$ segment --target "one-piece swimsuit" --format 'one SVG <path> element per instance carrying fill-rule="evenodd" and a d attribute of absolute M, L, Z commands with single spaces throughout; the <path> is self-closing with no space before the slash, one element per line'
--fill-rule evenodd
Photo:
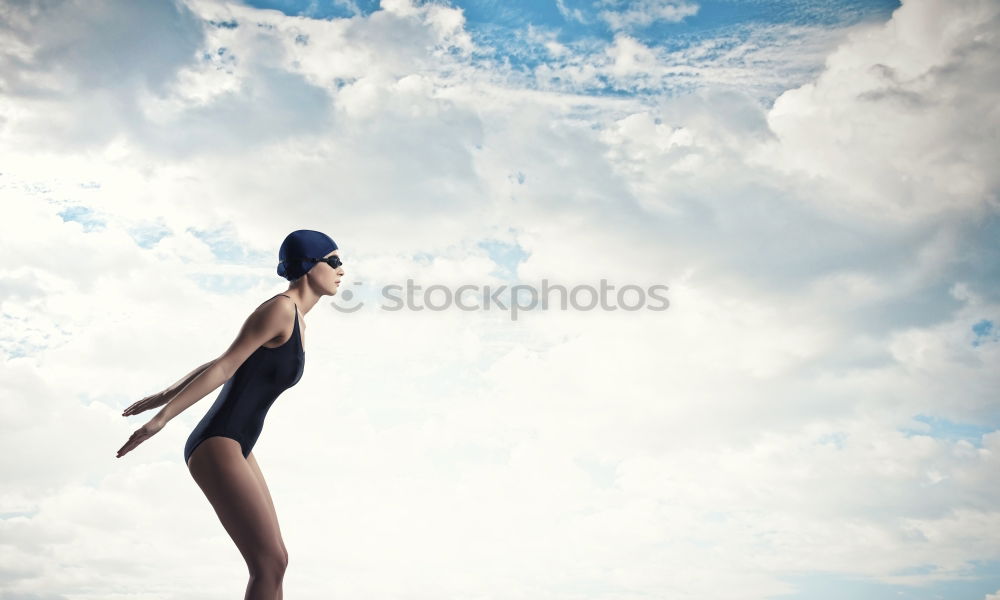
<path fill-rule="evenodd" d="M 302 346 L 298 320 L 297 304 L 295 306 L 295 319 L 292 335 L 283 345 L 273 348 L 260 346 L 243 363 L 232 377 L 227 380 L 215 401 L 188 437 L 184 450 L 184 459 L 186 464 L 200 443 L 212 436 L 227 437 L 238 441 L 245 459 L 251 452 L 262 430 L 266 415 L 270 407 L 280 394 L 298 383 L 304 371 L 304 350 Z"/>

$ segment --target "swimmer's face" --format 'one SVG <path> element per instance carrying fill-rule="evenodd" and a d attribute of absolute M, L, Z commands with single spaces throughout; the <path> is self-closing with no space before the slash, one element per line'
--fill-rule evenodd
<path fill-rule="evenodd" d="M 344 274 L 343 264 L 335 269 L 326 263 L 318 263 L 310 272 L 318 270 L 316 280 L 324 290 L 331 295 L 336 294 L 341 284 L 341 279 Z M 339 256 L 339 250 L 335 250 L 323 256 L 326 258 L 332 256 Z"/>

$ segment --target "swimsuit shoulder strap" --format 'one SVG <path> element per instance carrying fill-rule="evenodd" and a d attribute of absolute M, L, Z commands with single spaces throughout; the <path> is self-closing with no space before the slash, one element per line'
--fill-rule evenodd
<path fill-rule="evenodd" d="M 299 320 L 297 310 L 297 304 L 293 302 L 295 309 L 293 320 L 293 337 L 297 337 L 301 335 L 299 324 Z M 278 294 L 291 298 L 284 294 Z M 301 348 L 301 344 L 299 347 Z"/>
<path fill-rule="evenodd" d="M 258 307 L 258 308 L 270 300 L 278 296 L 283 296 L 287 297 L 291 299 L 289 295 L 283 294 L 277 294 L 268 300 L 261 303 Z M 296 306 L 296 312 L 297 310 L 297 304 Z M 294 305 L 294 300 L 293 303 Z"/>
<path fill-rule="evenodd" d="M 298 326 L 297 305 L 293 300 L 293 304 L 295 308 L 295 321 L 294 326 L 297 330 Z M 279 295 L 287 297 L 291 300 L 291 297 L 286 295 L 287 294 L 277 294 Z"/>

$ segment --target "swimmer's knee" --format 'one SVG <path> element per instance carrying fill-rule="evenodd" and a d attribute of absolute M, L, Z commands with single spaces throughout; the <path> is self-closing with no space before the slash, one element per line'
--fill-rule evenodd
<path fill-rule="evenodd" d="M 261 552 L 255 555 L 252 559 L 248 561 L 248 566 L 251 575 L 257 578 L 280 579 L 284 574 L 287 568 L 288 562 L 287 552 L 283 551 L 280 547 L 275 547 Z"/>

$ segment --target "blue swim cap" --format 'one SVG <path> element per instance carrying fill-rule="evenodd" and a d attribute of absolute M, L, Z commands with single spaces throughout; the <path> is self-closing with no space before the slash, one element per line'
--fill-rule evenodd
<path fill-rule="evenodd" d="M 279 249 L 279 263 L 277 267 L 278 275 L 292 281 L 302 276 L 314 266 L 316 262 L 298 260 L 304 258 L 321 258 L 338 248 L 334 240 L 322 232 L 310 230 L 296 230 L 289 234 L 284 240 Z"/>

